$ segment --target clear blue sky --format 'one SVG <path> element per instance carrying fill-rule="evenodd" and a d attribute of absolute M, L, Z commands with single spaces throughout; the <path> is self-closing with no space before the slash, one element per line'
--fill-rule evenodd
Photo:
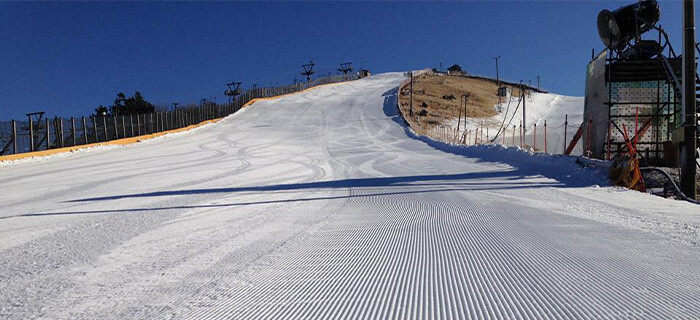
<path fill-rule="evenodd" d="M 197 101 L 214 96 L 223 101 L 224 84 L 229 81 L 243 81 L 245 86 L 289 83 L 300 76 L 301 65 L 313 58 L 321 72 L 334 71 L 339 62 L 350 61 L 373 72 L 400 71 L 458 63 L 470 73 L 493 76 L 496 70 L 490 56 L 501 55 L 501 77 L 512 80 L 534 80 L 540 74 L 542 87 L 552 92 L 570 95 L 583 95 L 586 65 L 590 58 L 592 48 L 602 49 L 595 25 L 597 14 L 603 8 L 614 9 L 631 1 L 462 2 L 192 2 L 56 2 L 46 3 L 0 2 L 0 120 L 23 118 L 26 112 L 45 110 L 49 116 L 77 116 L 90 114 L 98 104 L 111 104 L 117 92 L 133 93 L 137 89 L 150 101 L 160 103 Z M 681 1 L 663 1 L 661 22 L 668 30 L 678 51 L 681 43 Z"/>

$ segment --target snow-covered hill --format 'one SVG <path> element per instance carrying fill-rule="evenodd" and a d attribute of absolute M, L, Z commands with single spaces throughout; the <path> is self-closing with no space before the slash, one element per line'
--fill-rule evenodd
<path fill-rule="evenodd" d="M 193 131 L 108 150 L 96 149 L 43 160 L 8 164 L 0 168 L 0 319 L 453 319 L 695 319 L 700 313 L 700 249 L 699 244 L 700 210 L 694 205 L 603 185 L 599 173 L 577 166 L 571 157 L 541 154 L 497 146 L 454 146 L 414 135 L 404 124 L 397 110 L 397 87 L 404 77 L 399 73 L 390 73 L 260 102 L 218 122 Z M 544 97 L 540 105 L 551 103 L 557 114 L 576 104 Z M 532 120 L 553 116 L 554 112 L 533 110 Z"/>

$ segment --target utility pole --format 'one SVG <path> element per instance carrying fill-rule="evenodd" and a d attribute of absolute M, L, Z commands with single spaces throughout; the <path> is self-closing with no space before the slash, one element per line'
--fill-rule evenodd
<path fill-rule="evenodd" d="M 540 77 L 538 74 L 537 79 L 537 88 L 539 92 L 540 89 Z"/>
<path fill-rule="evenodd" d="M 464 119 L 465 125 L 465 131 L 467 127 L 467 108 L 468 100 L 470 96 L 470 93 L 463 93 L 461 97 L 464 104 L 464 106 L 463 106 L 465 121 Z"/>
<path fill-rule="evenodd" d="M 497 85 L 500 87 L 499 70 L 498 62 L 501 57 L 502 56 L 498 55 L 491 58 L 495 60 L 497 81 Z"/>
<path fill-rule="evenodd" d="M 410 81 L 410 86 L 409 109 L 409 113 L 412 118 L 413 116 L 413 70 L 409 71 Z"/>
<path fill-rule="evenodd" d="M 681 145 L 681 172 L 680 183 L 681 191 L 687 196 L 692 199 L 696 199 L 697 194 L 696 187 L 696 165 L 695 160 L 697 144 L 696 137 L 697 116 L 696 114 L 695 79 L 696 75 L 695 56 L 695 31 L 694 0 L 684 0 L 683 15 L 683 23 L 684 27 L 683 32 L 683 53 L 682 57 L 683 67 L 683 86 L 684 122 L 683 126 L 684 134 L 684 140 Z"/>

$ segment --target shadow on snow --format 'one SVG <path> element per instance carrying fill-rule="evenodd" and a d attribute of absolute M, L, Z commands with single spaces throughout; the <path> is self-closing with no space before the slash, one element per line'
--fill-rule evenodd
<path fill-rule="evenodd" d="M 489 146 L 457 146 L 416 135 L 405 122 L 398 109 L 398 86 L 382 94 L 384 98 L 383 109 L 384 114 L 403 128 L 407 136 L 440 151 L 474 159 L 478 162 L 500 163 L 509 165 L 511 169 L 453 174 L 360 178 L 263 186 L 189 189 L 115 195 L 71 200 L 66 202 L 76 203 L 125 199 L 210 194 L 222 193 L 228 194 L 250 192 L 303 191 L 314 191 L 356 188 L 377 188 L 376 192 L 320 197 L 314 197 L 220 204 L 104 210 L 95 210 L 60 212 L 33 213 L 2 217 L 1 219 L 36 216 L 151 211 L 216 207 L 230 207 L 252 205 L 366 197 L 453 191 L 468 191 L 555 187 L 581 187 L 605 183 L 601 173 L 576 165 L 574 157 L 538 154 L 533 155 L 519 149 Z M 530 176 L 540 176 L 555 180 L 550 182 L 534 182 L 523 179 Z M 572 171 L 552 170 L 556 166 L 561 166 L 562 163 L 572 163 Z M 418 190 L 381 192 L 383 188 L 421 188 Z M 492 179 L 507 180 L 503 182 L 490 182 L 484 179 Z"/>

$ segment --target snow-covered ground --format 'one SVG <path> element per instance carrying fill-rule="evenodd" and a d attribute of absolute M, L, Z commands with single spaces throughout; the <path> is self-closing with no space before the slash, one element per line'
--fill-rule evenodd
<path fill-rule="evenodd" d="M 537 124 L 537 149 L 544 152 L 544 141 L 545 143 L 544 129 L 545 119 L 547 123 L 547 152 L 554 154 L 563 154 L 565 149 L 564 136 L 564 125 L 568 118 L 566 137 L 566 146 L 570 142 L 583 120 L 584 97 L 567 96 L 550 93 L 542 93 L 532 92 L 525 99 L 526 130 L 524 143 L 529 146 L 534 146 L 535 130 L 533 125 Z M 494 108 L 500 112 L 495 116 L 486 118 L 467 118 L 467 130 L 472 130 L 484 127 L 484 138 L 487 134 L 485 129 L 488 127 L 489 138 L 493 138 L 503 124 L 508 128 L 505 137 L 505 146 L 513 146 L 513 134 L 515 138 L 515 146 L 520 144 L 520 126 L 522 119 L 523 105 L 522 98 L 509 96 Z M 577 155 L 582 155 L 582 139 L 570 154 Z M 503 135 L 499 136 L 493 143 L 504 144 Z M 457 128 L 457 120 L 453 120 L 450 126 Z M 460 126 L 460 131 L 464 133 L 464 121 Z M 512 131 L 515 125 L 515 133 Z"/>
<path fill-rule="evenodd" d="M 700 315 L 700 251 L 699 242 L 700 212 L 698 206 L 607 186 L 603 173 L 577 166 L 571 157 L 536 154 L 499 146 L 454 146 L 417 136 L 404 126 L 396 106 L 396 89 L 402 74 L 385 74 L 253 104 L 244 111 L 196 131 L 109 150 L 99 149 L 47 159 L 5 164 L 0 170 L 0 318 L 91 319 L 175 318 L 184 319 L 296 319 L 365 318 L 478 319 L 697 319 Z"/>

